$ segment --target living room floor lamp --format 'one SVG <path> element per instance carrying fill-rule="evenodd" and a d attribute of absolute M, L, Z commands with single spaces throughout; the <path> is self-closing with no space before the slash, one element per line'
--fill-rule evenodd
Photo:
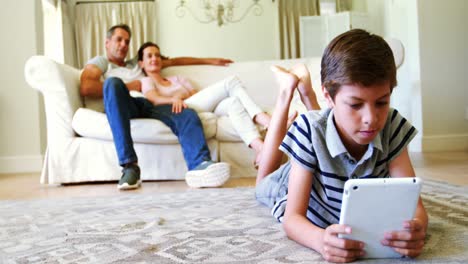
<path fill-rule="evenodd" d="M 180 0 L 178 5 L 176 8 L 176 15 L 183 18 L 188 11 L 198 22 L 203 23 L 210 23 L 217 20 L 218 27 L 229 23 L 233 23 L 238 22 L 245 18 L 251 11 L 257 16 L 261 15 L 263 13 L 263 9 L 259 3 L 260 0 L 252 0 L 249 6 L 245 8 L 241 15 L 235 16 L 234 12 L 238 13 L 239 4 L 239 0 L 199 0 L 199 7 L 203 10 L 199 12 L 196 12 L 188 5 L 186 0 Z M 202 12 L 204 17 L 202 18 L 196 14 Z"/>

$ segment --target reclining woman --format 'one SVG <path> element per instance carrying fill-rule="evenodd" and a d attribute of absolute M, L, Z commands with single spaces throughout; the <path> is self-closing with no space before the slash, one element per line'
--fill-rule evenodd
<path fill-rule="evenodd" d="M 232 76 L 218 82 L 200 91 L 196 91 L 192 86 L 189 81 L 181 76 L 176 76 L 164 77 L 161 75 L 162 63 L 162 57 L 158 45 L 151 42 L 146 42 L 138 49 L 138 60 L 141 68 L 147 77 L 141 79 L 142 92 L 147 99 L 155 105 L 172 104 L 172 112 L 177 113 L 188 106 L 198 112 L 212 112 L 218 115 L 228 115 L 234 128 L 245 144 L 253 149 L 256 153 L 255 166 L 259 162 L 263 145 L 263 141 L 256 124 L 264 127 L 268 127 L 270 120 L 270 116 L 261 109 L 249 96 L 237 76 Z"/>

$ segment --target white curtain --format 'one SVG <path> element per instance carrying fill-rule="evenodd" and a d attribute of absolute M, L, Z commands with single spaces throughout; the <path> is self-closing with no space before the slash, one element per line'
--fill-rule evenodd
<path fill-rule="evenodd" d="M 94 3 L 80 3 L 76 5 L 75 14 L 75 29 L 78 65 L 81 69 L 89 59 L 98 55 L 105 55 L 105 44 L 106 32 L 111 26 L 122 23 L 129 25 L 132 31 L 132 35 L 130 43 L 128 58 L 133 58 L 136 54 L 140 45 L 147 41 L 155 41 L 155 9 L 154 2 L 136 2 Z"/>
<path fill-rule="evenodd" d="M 279 11 L 280 45 L 281 59 L 299 58 L 300 55 L 299 16 L 311 16 L 320 15 L 319 0 L 280 0 L 278 4 Z"/>
<path fill-rule="evenodd" d="M 74 47 L 67 38 L 72 34 L 72 29 L 69 19 L 67 2 L 64 0 L 42 0 L 43 21 L 44 37 L 44 55 L 58 62 L 74 65 L 74 57 L 69 55 L 74 53 Z"/>
<path fill-rule="evenodd" d="M 336 12 L 338 12 L 351 11 L 352 7 L 352 1 L 350 0 L 336 0 Z"/>

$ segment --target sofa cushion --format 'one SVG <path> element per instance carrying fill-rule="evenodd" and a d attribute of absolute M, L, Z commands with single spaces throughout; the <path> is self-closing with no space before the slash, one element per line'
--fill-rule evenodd
<path fill-rule="evenodd" d="M 83 108 L 79 108 L 73 116 L 72 125 L 75 132 L 80 136 L 92 138 L 112 141 L 113 139 L 110 127 L 105 113 L 98 112 L 90 109 Z M 178 144 L 179 142 L 177 138 L 168 126 L 158 120 L 145 118 L 131 119 L 131 132 L 134 143 L 170 144 Z M 217 118 L 215 114 L 207 112 L 199 114 L 203 127 L 206 140 L 212 138 L 216 135 Z"/>

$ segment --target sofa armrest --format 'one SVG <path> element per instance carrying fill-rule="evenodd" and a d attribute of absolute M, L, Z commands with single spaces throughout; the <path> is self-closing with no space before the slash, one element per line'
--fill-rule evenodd
<path fill-rule="evenodd" d="M 47 134 L 49 147 L 55 138 L 71 137 L 75 136 L 72 126 L 72 119 L 76 110 L 83 105 L 79 92 L 80 78 L 80 70 L 64 64 L 60 64 L 44 56 L 33 56 L 27 60 L 25 67 L 25 78 L 28 84 L 33 88 L 39 91 L 43 94 L 47 124 Z"/>

